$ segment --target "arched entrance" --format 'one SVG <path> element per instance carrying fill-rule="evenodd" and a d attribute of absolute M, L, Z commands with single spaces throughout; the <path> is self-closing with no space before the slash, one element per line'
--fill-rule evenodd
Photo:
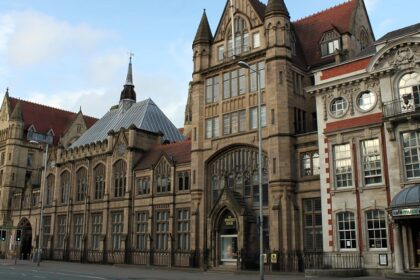
<path fill-rule="evenodd" d="M 20 256 L 24 259 L 29 259 L 32 248 L 32 228 L 30 223 L 28 219 L 26 218 L 22 218 L 18 225 L 18 229 L 21 230 L 21 240 L 19 246 L 20 244 Z"/>
<path fill-rule="evenodd" d="M 238 228 L 237 221 L 235 217 L 229 210 L 225 210 L 220 217 L 218 224 L 218 231 L 219 249 L 219 253 L 218 255 L 220 263 L 225 264 L 236 264 L 237 259 L 238 247 Z"/>

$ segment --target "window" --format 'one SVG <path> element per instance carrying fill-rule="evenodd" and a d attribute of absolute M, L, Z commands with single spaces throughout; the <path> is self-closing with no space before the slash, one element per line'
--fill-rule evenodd
<path fill-rule="evenodd" d="M 337 223 L 338 233 L 339 245 L 340 249 L 355 249 L 356 247 L 356 232 L 354 214 L 351 212 L 341 212 L 337 214 Z"/>
<path fill-rule="evenodd" d="M 224 58 L 224 46 L 218 46 L 217 49 L 217 53 L 218 61 L 222 61 Z"/>
<path fill-rule="evenodd" d="M 260 198 L 259 189 L 259 176 L 257 171 L 253 173 L 252 182 L 252 192 L 253 202 L 254 206 L 259 206 L 259 196 Z M 263 205 L 266 206 L 268 205 L 268 180 L 267 175 L 263 170 L 262 179 L 262 190 L 263 194 L 262 201 Z"/>
<path fill-rule="evenodd" d="M 256 64 L 253 64 L 249 67 L 251 68 L 250 73 L 250 92 L 254 92 L 258 90 L 257 81 L 257 72 L 259 73 L 259 77 L 260 77 L 259 81 L 259 85 L 261 89 L 265 89 L 265 62 L 260 62 Z"/>
<path fill-rule="evenodd" d="M 86 196 L 87 186 L 87 169 L 85 168 L 81 168 L 77 171 L 76 175 L 77 181 L 77 192 L 76 201 L 84 201 Z"/>
<path fill-rule="evenodd" d="M 255 107 L 250 109 L 250 129 L 256 129 L 258 128 L 258 124 L 257 113 L 258 107 Z M 266 107 L 267 106 L 263 105 L 261 107 L 261 114 L 260 112 L 261 120 L 261 127 L 265 127 L 266 125 Z"/>
<path fill-rule="evenodd" d="M 253 33 L 253 48 L 259 48 L 260 46 L 260 35 L 257 31 L 256 33 Z"/>
<path fill-rule="evenodd" d="M 61 189 L 60 198 L 60 202 L 64 204 L 64 203 L 68 203 L 70 187 L 70 173 L 71 172 L 65 171 L 61 174 Z"/>
<path fill-rule="evenodd" d="M 269 221 L 269 217 L 267 216 L 263 216 L 263 245 L 264 251 L 266 251 L 270 250 L 269 241 L 270 241 L 269 226 L 270 226 Z"/>
<path fill-rule="evenodd" d="M 246 112 L 245 110 L 241 110 L 241 111 L 223 115 L 223 134 L 226 135 L 232 134 L 245 131 L 246 127 Z"/>
<path fill-rule="evenodd" d="M 323 249 L 322 221 L 321 202 L 321 198 L 312 198 L 310 199 L 303 199 L 304 236 L 304 249 L 307 251 L 322 251 Z"/>
<path fill-rule="evenodd" d="M 148 213 L 146 212 L 140 212 L 136 214 L 136 221 L 137 225 L 136 230 L 136 248 L 140 250 L 146 250 L 147 248 L 148 227 Z"/>
<path fill-rule="evenodd" d="M 334 154 L 333 156 L 335 175 L 335 188 L 349 187 L 353 186 L 352 185 L 352 172 L 351 153 L 350 144 L 343 144 L 341 145 L 335 145 L 333 150 Z"/>
<path fill-rule="evenodd" d="M 64 215 L 57 217 L 57 248 L 62 249 L 64 248 L 64 244 L 66 232 L 67 221 L 67 217 Z"/>
<path fill-rule="evenodd" d="M 405 172 L 407 179 L 417 178 L 420 177 L 420 157 L 419 159 L 420 151 L 420 138 L 419 132 L 408 132 L 402 134 L 403 149 L 404 157 Z"/>
<path fill-rule="evenodd" d="M 43 245 L 42 243 L 43 248 L 47 248 L 48 247 L 48 243 L 49 237 L 51 233 L 51 216 L 44 216 L 43 219 Z"/>
<path fill-rule="evenodd" d="M 137 178 L 137 195 L 145 195 L 150 193 L 150 181 L 149 177 L 140 177 L 142 178 Z"/>
<path fill-rule="evenodd" d="M 242 67 L 240 69 L 229 72 L 223 74 L 223 98 L 225 99 L 245 94 L 245 71 Z"/>
<path fill-rule="evenodd" d="M 296 72 L 292 72 L 293 76 L 293 88 L 294 94 L 298 95 L 302 95 L 304 94 L 303 87 L 303 76 Z"/>
<path fill-rule="evenodd" d="M 157 211 L 156 214 L 156 228 L 155 249 L 158 250 L 166 250 L 168 249 L 168 245 L 169 223 L 169 211 Z"/>
<path fill-rule="evenodd" d="M 333 99 L 332 103 L 331 101 L 330 110 L 331 114 L 335 117 L 340 117 L 344 115 L 346 113 L 348 105 L 347 100 L 342 97 L 338 97 L 338 98 Z"/>
<path fill-rule="evenodd" d="M 234 34 L 235 46 L 235 51 L 233 48 L 232 30 L 230 28 L 229 32 L 230 32 L 228 36 L 228 57 L 231 57 L 235 55 L 242 54 L 240 53 L 249 51 L 249 35 L 247 30 L 247 26 L 245 20 L 237 16 L 234 20 L 234 28 L 235 36 Z"/>
<path fill-rule="evenodd" d="M 321 45 L 321 52 L 322 56 L 327 56 L 333 54 L 336 50 L 340 50 L 341 48 L 339 39 L 335 39 L 327 42 L 323 42 Z"/>
<path fill-rule="evenodd" d="M 178 190 L 181 191 L 186 191 L 190 189 L 190 173 L 189 171 L 185 171 L 183 172 L 179 172 L 177 173 L 178 183 Z"/>
<path fill-rule="evenodd" d="M 155 169 L 156 193 L 163 193 L 170 192 L 171 188 L 171 184 L 170 180 L 171 176 L 171 165 L 165 160 L 161 160 Z"/>
<path fill-rule="evenodd" d="M 190 228 L 190 213 L 189 209 L 180 209 L 182 210 L 178 210 L 177 221 L 177 249 L 182 250 L 189 250 L 190 246 L 189 244 Z"/>
<path fill-rule="evenodd" d="M 32 167 L 33 165 L 33 160 L 34 154 L 30 152 L 29 152 L 27 156 L 27 165 L 28 167 Z"/>
<path fill-rule="evenodd" d="M 124 194 L 126 186 L 126 163 L 122 160 L 120 160 L 115 163 L 113 167 L 114 171 L 114 197 L 122 197 Z"/>
<path fill-rule="evenodd" d="M 217 76 L 209 78 L 206 81 L 206 102 L 207 104 L 216 102 L 218 101 L 219 83 L 219 77 Z"/>
<path fill-rule="evenodd" d="M 74 249 L 81 249 L 82 243 L 83 231 L 84 219 L 83 215 L 82 215 L 79 214 L 74 216 Z"/>
<path fill-rule="evenodd" d="M 365 185 L 376 184 L 381 183 L 382 181 L 381 159 L 380 152 L 380 146 L 379 139 L 372 139 L 370 140 L 366 140 L 361 142 L 362 152 L 362 158 L 364 174 L 364 181 Z"/>
<path fill-rule="evenodd" d="M 122 236 L 123 230 L 123 213 L 121 212 L 116 212 L 111 214 L 112 218 L 112 227 L 111 231 L 112 249 L 115 250 L 119 250 L 121 247 Z"/>
<path fill-rule="evenodd" d="M 214 138 L 219 137 L 219 118 L 217 117 L 214 118 L 206 119 L 206 139 Z"/>
<path fill-rule="evenodd" d="M 416 107 L 420 105 L 419 95 L 420 93 L 420 74 L 416 73 L 417 72 L 413 72 L 404 75 L 400 80 L 399 85 L 399 92 L 401 100 L 401 108 L 403 112 L 408 111 L 412 111 Z"/>
<path fill-rule="evenodd" d="M 100 164 L 96 166 L 94 170 L 95 190 L 94 198 L 97 200 L 103 199 L 104 198 L 105 186 L 105 166 L 104 164 Z"/>
<path fill-rule="evenodd" d="M 320 173 L 320 167 L 319 156 L 318 152 L 309 152 L 302 155 L 302 176 L 310 176 L 319 175 Z"/>
<path fill-rule="evenodd" d="M 368 234 L 368 243 L 370 249 L 380 249 L 387 248 L 387 238 L 386 221 L 386 217 L 384 211 L 376 210 L 366 211 L 367 232 Z"/>
<path fill-rule="evenodd" d="M 94 213 L 96 214 L 92 214 L 92 248 L 95 249 L 99 249 L 100 247 L 100 242 L 102 230 L 102 214 L 98 213 Z"/>
<path fill-rule="evenodd" d="M 364 91 L 366 92 L 362 92 L 357 98 L 357 104 L 360 109 L 364 111 L 367 111 L 373 108 L 376 103 L 376 96 L 373 92 L 369 91 Z"/>
<path fill-rule="evenodd" d="M 306 132 L 307 128 L 306 121 L 306 113 L 305 111 L 298 108 L 294 108 L 294 123 L 295 133 L 302 133 Z"/>
<path fill-rule="evenodd" d="M 47 178 L 46 183 L 46 197 L 45 202 L 47 206 L 51 205 L 53 201 L 54 195 L 54 182 L 55 178 L 53 175 L 49 175 Z"/>

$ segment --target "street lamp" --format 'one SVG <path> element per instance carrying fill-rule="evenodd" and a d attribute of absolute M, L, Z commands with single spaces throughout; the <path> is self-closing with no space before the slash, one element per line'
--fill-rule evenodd
<path fill-rule="evenodd" d="M 262 192 L 262 131 L 261 126 L 262 128 L 261 121 L 261 88 L 260 73 L 252 68 L 249 64 L 243 61 L 239 61 L 238 64 L 241 68 L 245 68 L 250 70 L 252 72 L 256 73 L 257 79 L 257 87 L 258 91 L 257 96 L 258 102 L 257 111 L 258 133 L 258 168 L 259 200 L 259 226 L 260 260 L 260 280 L 264 280 L 264 267 L 263 244 L 263 212 L 262 207 L 263 209 Z"/>

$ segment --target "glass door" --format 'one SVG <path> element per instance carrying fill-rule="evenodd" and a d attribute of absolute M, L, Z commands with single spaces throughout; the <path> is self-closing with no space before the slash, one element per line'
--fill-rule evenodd
<path fill-rule="evenodd" d="M 237 258 L 237 235 L 220 235 L 220 239 L 221 245 L 220 244 L 221 260 L 223 262 L 236 262 Z"/>

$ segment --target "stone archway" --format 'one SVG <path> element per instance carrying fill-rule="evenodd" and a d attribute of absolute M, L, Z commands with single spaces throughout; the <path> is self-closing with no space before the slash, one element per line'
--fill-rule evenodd
<path fill-rule="evenodd" d="M 20 249 L 20 256 L 24 259 L 29 259 L 30 257 L 31 252 L 32 248 L 32 227 L 28 219 L 26 218 L 22 218 L 19 223 L 17 229 L 22 231 L 21 232 L 21 240 L 19 245 Z"/>

